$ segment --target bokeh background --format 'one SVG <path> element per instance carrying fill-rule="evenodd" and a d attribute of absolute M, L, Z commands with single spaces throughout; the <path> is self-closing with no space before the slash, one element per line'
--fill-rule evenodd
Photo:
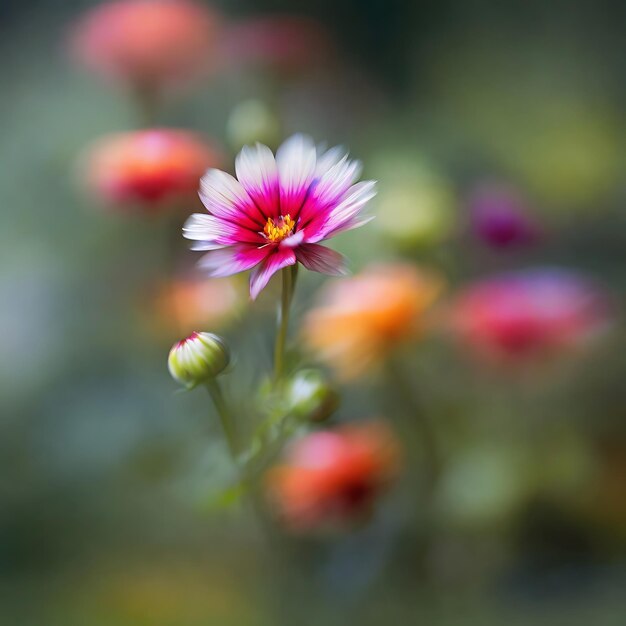
<path fill-rule="evenodd" d="M 624 332 L 620 319 L 620 291 L 625 279 L 625 4 L 610 0 L 496 2 L 492 0 L 259 0 L 214 2 L 226 29 L 218 57 L 226 61 L 190 89 L 167 96 L 152 122 L 202 133 L 217 148 L 228 171 L 241 144 L 259 139 L 273 146 L 299 130 L 331 145 L 344 143 L 379 183 L 371 225 L 336 240 L 356 273 L 371 262 L 401 261 L 430 268 L 445 278 L 444 311 L 465 286 L 496 272 L 545 266 L 566 268 L 589 277 L 610 299 L 611 321 L 592 345 L 554 359 L 494 366 L 463 349 L 450 329 L 428 334 L 403 357 L 403 366 L 435 433 L 442 471 L 431 492 L 420 479 L 420 436 L 405 438 L 405 469 L 367 521 L 346 532 L 295 537 L 275 526 L 269 539 L 244 504 L 221 497 L 233 473 L 208 397 L 200 390 L 180 395 L 165 366 L 169 346 L 199 323 L 228 337 L 236 364 L 223 383 L 240 402 L 250 398 L 271 363 L 277 285 L 249 304 L 244 279 L 206 285 L 200 300 L 175 290 L 181 275 L 190 276 L 196 259 L 180 235 L 180 226 L 197 205 L 150 213 L 109 207 L 84 181 L 85 148 L 102 136 L 145 126 L 145 114 L 130 92 L 84 68 L 69 48 L 72 25 L 94 2 L 4 0 L 0 8 L 0 404 L 0 622 L 24 626 L 110 626 L 417 623 L 426 624 L 623 624 L 626 611 L 626 427 Z M 302 52 L 258 64 L 258 50 L 246 51 L 235 27 L 250 19 L 279 15 L 305 16 L 315 33 Z M 380 375 L 336 381 L 332 369 L 327 372 L 343 399 L 330 424 L 377 416 L 399 423 L 403 399 Z M 533 237 L 501 238 L 481 223 L 472 207 L 494 185 L 532 225 Z M 298 347 L 300 322 L 326 278 L 302 272 L 294 307 L 291 342 Z"/>

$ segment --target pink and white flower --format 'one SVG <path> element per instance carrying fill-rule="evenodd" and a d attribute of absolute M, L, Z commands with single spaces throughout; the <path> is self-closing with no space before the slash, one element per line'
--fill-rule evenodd
<path fill-rule="evenodd" d="M 199 195 L 209 214 L 193 214 L 183 228 L 184 237 L 194 241 L 192 249 L 207 252 L 199 263 L 212 276 L 226 276 L 251 269 L 250 294 L 254 300 L 276 271 L 298 263 L 310 270 L 332 275 L 345 274 L 345 258 L 341 255 L 319 243 L 342 232 L 362 226 L 371 219 L 361 215 L 362 208 L 376 194 L 374 181 L 356 182 L 361 172 L 361 163 L 350 160 L 339 146 L 326 151 L 318 150 L 308 136 L 294 135 L 279 147 L 275 156 L 266 145 L 245 146 L 235 160 L 236 178 L 218 169 L 209 169 L 201 180 Z"/>

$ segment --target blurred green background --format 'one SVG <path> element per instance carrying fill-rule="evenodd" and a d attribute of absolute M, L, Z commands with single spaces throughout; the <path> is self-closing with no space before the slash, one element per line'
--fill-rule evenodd
<path fill-rule="evenodd" d="M 426 340 L 409 357 L 409 367 L 441 443 L 445 470 L 432 501 L 425 501 L 409 471 L 366 526 L 341 536 L 268 540 L 242 506 L 218 509 L 210 503 L 232 473 L 208 399 L 201 391 L 179 395 L 166 369 L 167 352 L 181 330 L 157 323 L 151 293 L 172 271 L 172 241 L 179 270 L 196 262 L 178 231 L 186 215 L 151 217 L 103 211 L 76 178 L 83 147 L 103 134 L 137 127 L 137 112 L 129 95 L 73 66 L 66 49 L 68 27 L 93 2 L 5 0 L 0 8 L 0 346 L 0 623 L 18 626 L 220 625 L 388 623 L 453 624 L 623 624 L 626 611 L 626 420 L 624 332 L 618 319 L 608 338 L 588 354 L 545 371 L 518 376 L 476 368 L 445 337 Z M 370 211 L 380 217 L 364 230 L 343 235 L 337 243 L 357 271 L 369 262 L 402 258 L 436 267 L 446 276 L 450 290 L 495 270 L 560 264 L 592 275 L 619 300 L 625 277 L 625 5 L 611 0 L 496 2 L 492 0 L 401 0 L 233 1 L 213 5 L 231 20 L 279 12 L 310 16 L 326 26 L 335 47 L 331 64 L 280 78 L 256 70 L 220 72 L 187 95 L 166 102 L 159 123 L 203 132 L 224 147 L 229 168 L 242 135 L 254 134 L 231 113 L 251 98 L 268 106 L 281 122 L 280 137 L 302 130 L 331 145 L 343 143 L 365 163 L 365 176 L 379 179 L 380 192 Z M 477 182 L 502 179 L 521 190 L 547 235 L 537 246 L 500 254 L 481 247 L 467 231 L 466 197 Z M 223 329 L 237 356 L 237 373 L 224 379 L 231 392 L 244 395 L 271 364 L 275 287 Z M 358 382 L 342 387 L 343 401 L 335 422 L 383 414 L 393 422 L 397 400 L 381 383 Z M 398 237 L 385 219 L 404 185 L 415 195 L 417 223 L 413 237 Z M 294 329 L 324 278 L 303 272 L 295 304 Z"/>

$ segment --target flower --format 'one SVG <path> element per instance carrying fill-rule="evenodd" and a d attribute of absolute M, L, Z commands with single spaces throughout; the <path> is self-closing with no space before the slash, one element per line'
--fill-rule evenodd
<path fill-rule="evenodd" d="M 371 219 L 359 215 L 366 202 L 375 195 L 374 181 L 355 183 L 361 169 L 360 162 L 352 161 L 337 147 L 324 152 L 317 151 L 311 139 L 297 134 L 281 145 L 275 157 L 267 146 L 244 147 L 236 158 L 235 167 L 237 179 L 217 169 L 210 169 L 200 180 L 200 197 L 210 214 L 193 214 L 183 228 L 184 237 L 195 241 L 193 250 L 208 251 L 199 264 L 213 276 L 225 276 L 251 269 L 250 294 L 254 300 L 276 271 L 299 262 L 310 270 L 338 276 L 345 272 L 343 256 L 318 243 L 341 232 L 361 226 Z"/>
<path fill-rule="evenodd" d="M 532 270 L 500 274 L 471 284 L 459 294 L 453 307 L 452 327 L 462 341 L 480 355 L 499 360 L 521 360 L 560 352 L 583 344 L 608 326 L 610 319 L 610 306 L 606 294 L 588 280 L 572 272 L 559 269 L 543 268 Z"/>
<path fill-rule="evenodd" d="M 539 237 L 539 228 L 529 213 L 526 205 L 520 194 L 514 188 L 501 184 L 483 184 L 475 188 L 470 195 L 468 205 L 472 231 L 477 238 L 489 246 L 495 248 L 519 247 L 533 243 Z"/>
<path fill-rule="evenodd" d="M 109 135 L 97 141 L 86 154 L 86 176 L 89 187 L 108 204 L 120 206 L 138 204 L 147 209 L 161 208 L 167 204 L 189 200 L 194 197 L 198 179 L 207 168 L 218 163 L 220 158 L 216 149 L 192 133 L 173 129 L 154 129 Z"/>
<path fill-rule="evenodd" d="M 152 90 L 158 87 L 177 85 L 205 72 L 214 61 L 214 50 L 217 38 L 218 20 L 216 15 L 206 7 L 188 0 L 118 0 L 100 5 L 87 12 L 75 27 L 71 44 L 76 59 L 89 68 L 107 77 L 122 81 L 142 90 Z"/>
<path fill-rule="evenodd" d="M 271 469 L 266 476 L 266 483 L 269 496 L 279 515 L 287 526 L 293 530 L 304 531 L 341 526 L 357 520 L 370 513 L 377 498 L 399 470 L 399 444 L 384 422 L 372 421 L 366 423 L 312 433 L 292 444 L 283 463 Z"/>
<path fill-rule="evenodd" d="M 304 322 L 304 341 L 317 357 L 331 366 L 345 379 L 354 378 L 388 356 L 391 351 L 419 337 L 426 328 L 425 315 L 442 291 L 443 281 L 436 274 L 405 264 L 374 265 L 352 278 L 329 284 L 321 294 L 321 303 L 309 313 Z"/>
<path fill-rule="evenodd" d="M 168 358 L 168 369 L 173 378 L 182 385 L 190 389 L 219 375 L 229 365 L 230 359 L 229 351 L 224 341 L 215 334 L 204 332 L 194 332 L 186 338 L 178 342 L 171 348 Z"/>

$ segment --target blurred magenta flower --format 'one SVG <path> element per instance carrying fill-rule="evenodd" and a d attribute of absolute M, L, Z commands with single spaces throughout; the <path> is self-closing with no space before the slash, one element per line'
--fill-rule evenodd
<path fill-rule="evenodd" d="M 377 498 L 397 473 L 400 465 L 400 450 L 398 442 L 387 426 L 382 421 L 373 421 L 310 434 L 292 444 L 283 463 L 270 470 L 265 477 L 270 501 L 275 505 L 278 515 L 289 529 L 301 532 L 324 529 L 341 528 L 366 516 L 371 512 Z"/>
<path fill-rule="evenodd" d="M 213 276 L 225 276 L 251 269 L 250 294 L 255 299 L 274 273 L 285 267 L 299 263 L 310 270 L 333 275 L 344 274 L 344 256 L 318 243 L 341 232 L 363 226 L 370 218 L 363 218 L 360 214 L 364 206 L 375 194 L 375 181 L 355 182 L 361 171 L 360 162 L 350 160 L 339 147 L 324 152 L 317 150 L 311 138 L 301 135 L 294 135 L 279 147 L 275 157 L 268 147 L 257 143 L 255 147 L 244 147 L 237 157 L 235 165 L 237 179 L 220 170 L 210 169 L 201 179 L 200 197 L 210 214 L 193 214 L 182 229 L 185 237 L 194 241 L 193 250 L 207 251 L 199 264 Z"/>
<path fill-rule="evenodd" d="M 322 292 L 319 305 L 310 311 L 304 322 L 304 342 L 319 359 L 327 363 L 344 379 L 350 379 L 358 376 L 385 360 L 395 350 L 420 337 L 427 327 L 426 316 L 443 289 L 443 279 L 434 273 L 421 270 L 411 265 L 397 263 L 369 267 L 354 277 L 328 284 Z"/>
<path fill-rule="evenodd" d="M 607 295 L 587 279 L 567 270 L 547 268 L 502 274 L 476 282 L 465 289 L 457 298 L 452 317 L 454 327 L 463 341 L 480 354 L 491 358 L 514 360 L 545 356 L 582 345 L 607 327 L 611 317 L 611 308 Z"/>
<path fill-rule="evenodd" d="M 89 150 L 86 157 L 86 172 L 87 182 L 92 191 L 106 203 L 114 206 L 123 207 L 138 205 L 144 210 L 155 211 L 185 201 L 191 201 L 195 196 L 198 180 L 208 167 L 217 165 L 221 160 L 219 151 L 193 133 L 171 129 L 152 129 L 150 130 L 113 134 L 98 140 Z"/>
<path fill-rule="evenodd" d="M 519 192 L 512 186 L 494 183 L 484 183 L 475 188 L 470 195 L 468 202 L 468 207 L 472 230 L 475 236 L 490 247 L 502 249 L 527 245 L 536 241 L 540 234 L 540 230 L 534 219 L 529 212 L 527 205 Z"/>
<path fill-rule="evenodd" d="M 289 75 L 315 65 L 323 64 L 331 55 L 333 46 L 329 35 L 321 24 L 310 18 L 283 15 L 250 19 L 234 23 L 225 31 L 221 51 L 225 65 L 260 67 L 273 70 L 283 74 Z"/>
<path fill-rule="evenodd" d="M 72 53 L 80 63 L 102 75 L 129 84 L 139 90 L 152 92 L 161 87 L 178 86 L 206 72 L 215 64 L 215 48 L 219 28 L 217 15 L 204 5 L 187 0 L 117 0 L 102 4 L 88 11 L 76 25 L 71 42 Z"/>

